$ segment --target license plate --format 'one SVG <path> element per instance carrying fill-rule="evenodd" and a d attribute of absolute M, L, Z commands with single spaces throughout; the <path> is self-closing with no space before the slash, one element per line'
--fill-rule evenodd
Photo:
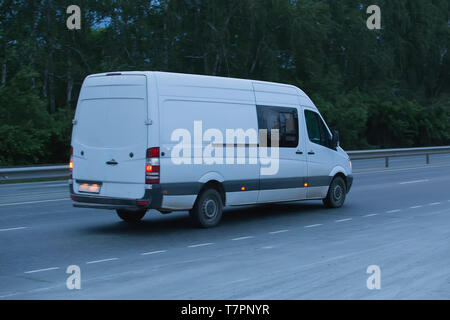
<path fill-rule="evenodd" d="M 83 183 L 79 185 L 79 192 L 96 193 L 96 194 L 100 193 L 101 184 L 92 183 L 94 184 L 88 183 Z"/>

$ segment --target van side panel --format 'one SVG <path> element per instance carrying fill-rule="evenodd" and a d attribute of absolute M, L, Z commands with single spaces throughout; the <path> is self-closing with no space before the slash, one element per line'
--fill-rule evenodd
<path fill-rule="evenodd" d="M 304 185 L 307 175 L 307 167 L 304 146 L 304 137 L 302 129 L 303 124 L 301 112 L 298 103 L 298 89 L 292 86 L 257 82 L 253 82 L 254 89 L 256 100 L 256 104 L 263 109 L 273 107 L 284 107 L 297 111 L 298 133 L 298 146 L 284 147 L 280 145 L 279 150 L 279 160 L 278 171 L 272 175 L 260 175 L 260 181 L 261 189 L 258 198 L 258 203 L 298 200 L 306 199 L 306 191 Z M 301 154 L 296 153 L 301 150 Z"/>
<path fill-rule="evenodd" d="M 160 119 L 160 147 L 163 154 L 161 158 L 161 187 L 163 191 L 163 209 L 190 209 L 193 205 L 197 195 L 205 181 L 205 177 L 212 176 L 223 177 L 223 183 L 226 193 L 226 201 L 227 205 L 255 203 L 257 199 L 259 178 L 259 165 L 256 145 L 254 145 L 255 153 L 251 154 L 248 146 L 244 150 L 244 154 L 238 154 L 238 148 L 234 145 L 230 148 L 225 148 L 227 129 L 246 131 L 250 129 L 257 133 L 257 123 L 256 110 L 251 83 L 246 81 L 230 79 L 216 79 L 209 81 L 204 77 L 198 78 L 193 86 L 188 77 L 187 81 L 180 81 L 179 77 L 174 77 L 170 74 L 158 74 L 159 103 Z M 243 143 L 248 144 L 250 140 L 248 136 Z M 183 142 L 186 148 L 182 149 Z M 181 164 L 180 158 L 184 158 Z"/>

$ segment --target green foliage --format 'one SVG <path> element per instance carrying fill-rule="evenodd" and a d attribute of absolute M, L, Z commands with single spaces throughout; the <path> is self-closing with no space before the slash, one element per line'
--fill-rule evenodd
<path fill-rule="evenodd" d="M 46 151 L 44 147 L 45 140 L 48 138 L 48 124 L 51 119 L 46 110 L 46 103 L 36 94 L 35 90 L 30 90 L 29 84 L 32 74 L 28 74 L 28 70 L 20 70 L 11 80 L 11 84 L 4 88 L 0 88 L 0 165 L 12 165 L 18 163 L 33 163 L 38 161 L 46 155 Z"/>
<path fill-rule="evenodd" d="M 16 72 L 9 85 L 0 89 L 0 166 L 46 162 L 56 163 L 65 162 L 67 158 L 67 147 L 70 142 L 71 124 L 73 113 L 70 109 L 59 109 L 53 116 L 49 115 L 45 101 L 39 95 L 35 89 L 29 87 L 36 74 L 27 69 Z"/>
<path fill-rule="evenodd" d="M 185 0 L 133 1 L 87 0 L 82 3 L 82 30 L 68 31 L 65 24 L 68 0 L 18 1 L 0 0 L 0 165 L 16 165 L 38 163 L 66 162 L 70 143 L 71 121 L 84 76 L 92 73 L 122 70 L 158 70 L 246 78 L 294 84 L 307 92 L 322 112 L 329 126 L 340 131 L 342 144 L 346 149 L 437 145 L 450 144 L 450 74 L 448 13 L 450 6 L 449 0 L 398 0 L 394 1 L 318 0 L 260 0 L 197 1 Z M 366 7 L 373 4 L 381 6 L 382 30 L 368 30 L 366 26 Z"/>
<path fill-rule="evenodd" d="M 337 95 L 332 101 L 326 101 L 319 97 L 315 100 L 328 124 L 330 127 L 339 129 L 341 140 L 341 145 L 347 149 L 353 148 L 362 149 L 369 147 L 366 137 L 366 130 L 368 118 L 368 111 L 369 109 L 368 98 L 356 91 L 348 94 Z"/>

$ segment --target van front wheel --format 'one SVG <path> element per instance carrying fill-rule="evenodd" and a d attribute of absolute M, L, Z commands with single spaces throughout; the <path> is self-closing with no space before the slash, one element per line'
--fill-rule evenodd
<path fill-rule="evenodd" d="M 323 199 L 323 201 L 324 205 L 328 208 L 338 208 L 342 206 L 344 204 L 346 196 L 346 186 L 345 182 L 343 178 L 339 176 L 338 176 L 333 179 L 328 191 L 327 197 Z"/>
<path fill-rule="evenodd" d="M 147 210 L 135 210 L 137 211 L 130 210 L 118 209 L 116 211 L 119 217 L 124 221 L 130 223 L 135 223 L 140 221 L 145 215 Z"/>
<path fill-rule="evenodd" d="M 223 205 L 220 194 L 214 189 L 207 189 L 200 194 L 193 208 L 189 211 L 191 218 L 195 224 L 200 227 L 207 228 L 216 226 L 219 222 L 222 216 Z"/>

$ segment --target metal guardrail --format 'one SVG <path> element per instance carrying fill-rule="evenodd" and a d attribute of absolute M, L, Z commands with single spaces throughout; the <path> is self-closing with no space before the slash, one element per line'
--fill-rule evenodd
<path fill-rule="evenodd" d="M 31 179 L 54 178 L 58 178 L 69 177 L 69 165 L 43 165 L 41 166 L 19 167 L 12 167 L 0 168 L 0 181 L 18 180 Z"/>
<path fill-rule="evenodd" d="M 359 160 L 376 159 L 385 158 L 385 167 L 389 167 L 389 159 L 393 157 L 421 156 L 425 156 L 425 160 L 426 164 L 430 164 L 430 155 L 442 154 L 446 154 L 450 153 L 450 146 L 444 146 L 440 147 L 431 147 L 411 148 L 389 149 L 366 150 L 350 151 L 347 152 L 352 160 Z"/>
<path fill-rule="evenodd" d="M 347 151 L 352 161 L 357 160 L 377 159 L 384 158 L 385 160 L 385 167 L 389 167 L 389 159 L 393 157 L 420 156 L 425 156 L 426 165 L 430 163 L 430 155 L 443 154 L 450 154 L 450 146 L 443 146 L 441 147 L 406 148 L 398 149 L 385 149 L 369 150 Z M 41 165 L 43 166 L 21 167 L 0 168 L 0 181 L 11 180 L 33 179 L 46 178 L 60 178 L 69 177 L 69 169 L 68 165 Z"/>

